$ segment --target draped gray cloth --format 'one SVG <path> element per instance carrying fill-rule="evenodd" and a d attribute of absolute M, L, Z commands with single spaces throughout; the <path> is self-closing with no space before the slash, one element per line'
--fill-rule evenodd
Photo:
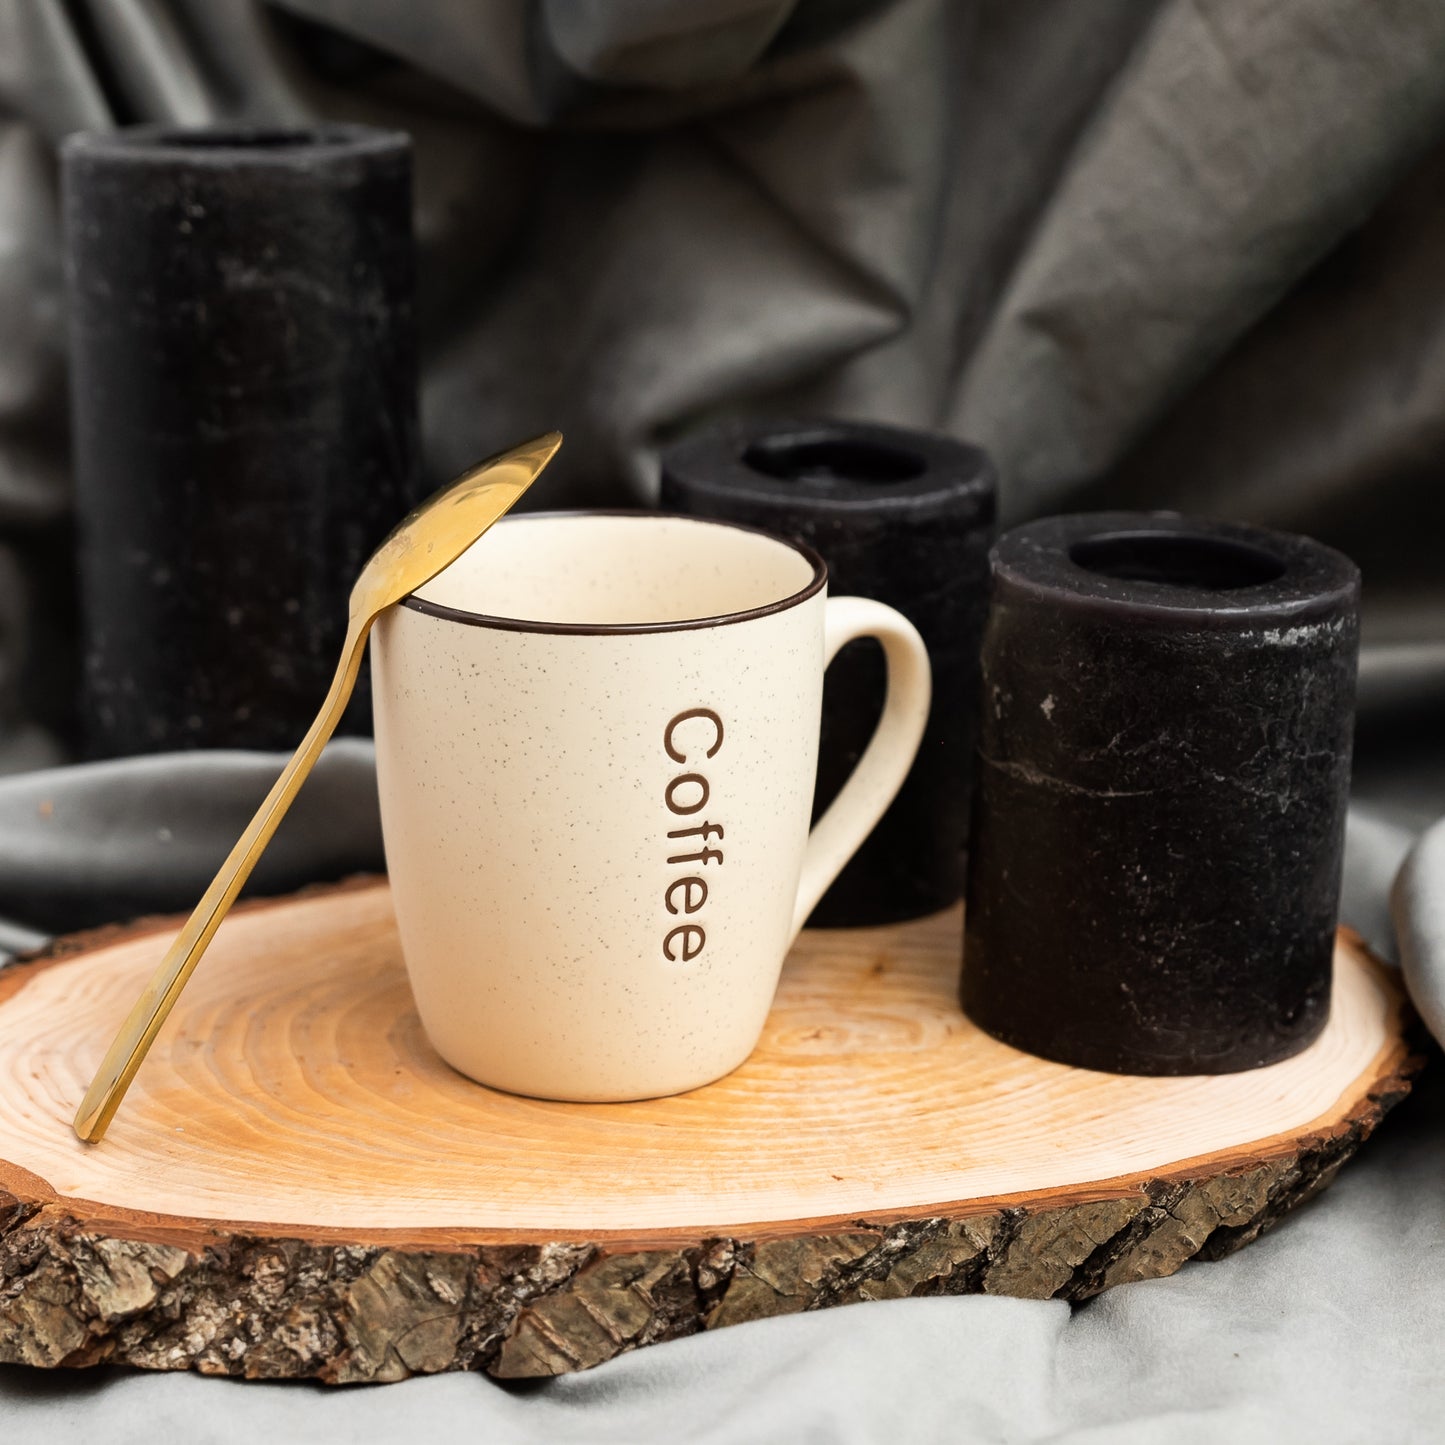
<path fill-rule="evenodd" d="M 414 0 L 0 0 L 0 770 L 0 949 L 43 932 L 190 902 L 265 787 L 277 760 L 228 753 L 69 767 L 76 661 L 54 148 L 68 131 L 140 121 L 357 119 L 410 130 L 417 146 L 426 465 L 434 481 L 522 436 L 560 426 L 569 440 L 539 505 L 650 498 L 660 443 L 719 414 L 822 412 L 942 427 L 993 450 L 1006 521 L 1079 506 L 1172 506 L 1311 532 L 1357 557 L 1367 588 L 1357 763 L 1344 915 L 1390 950 L 1389 886 L 1414 837 L 1445 808 L 1445 580 L 1439 560 L 1445 488 L 1445 7 L 1435 0 Z M 365 1394 L 106 1374 L 67 1380 L 0 1368 L 0 1432 L 27 1439 L 392 1439 L 405 1432 L 502 1440 L 1145 1440 L 1434 1439 L 1445 1392 L 1438 1352 L 1444 1282 L 1442 1099 L 1429 1087 L 1321 1200 L 1234 1260 L 1117 1291 L 1085 1307 L 980 1299 L 906 1302 L 777 1321 L 665 1346 L 523 1395 L 471 1379 L 419 1381 Z M 380 864 L 368 746 L 335 747 L 255 880 L 268 891 Z M 1400 873 L 1393 900 L 1400 950 L 1429 1020 L 1445 1028 L 1445 840 L 1432 833 Z"/>

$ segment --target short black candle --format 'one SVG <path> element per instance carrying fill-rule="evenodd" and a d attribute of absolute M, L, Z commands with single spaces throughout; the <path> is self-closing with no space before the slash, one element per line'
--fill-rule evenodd
<path fill-rule="evenodd" d="M 865 596 L 897 608 L 917 627 L 930 652 L 935 697 L 917 760 L 893 805 L 814 911 L 810 926 L 866 926 L 917 917 L 953 904 L 960 895 L 978 696 L 978 650 L 985 612 L 995 505 L 994 469 L 981 450 L 938 434 L 882 425 L 828 422 L 728 424 L 672 446 L 663 456 L 661 504 L 671 510 L 748 523 L 806 542 L 820 552 L 828 563 L 830 594 Z M 880 715 L 885 684 L 881 651 L 874 642 L 846 647 L 829 669 L 825 683 L 814 816 L 834 799 L 865 747 Z"/>
<path fill-rule="evenodd" d="M 1289 1058 L 1317 1038 L 1327 1019 L 1350 759 L 1358 630 L 1358 571 L 1346 557 L 1310 539 L 1249 527 L 1156 514 L 1105 513 L 1045 519 L 1005 533 L 993 550 L 993 598 L 984 640 L 980 763 L 969 864 L 962 1000 L 969 1017 L 1000 1039 L 1038 1055 L 1083 1067 L 1138 1074 L 1228 1073 Z"/>
<path fill-rule="evenodd" d="M 418 497 L 410 142 L 402 133 L 326 124 L 296 129 L 143 127 L 71 138 L 63 148 L 63 187 L 71 325 L 71 387 L 86 672 L 82 715 L 87 752 L 108 755 L 197 746 L 293 747 L 323 698 L 345 632 L 348 590 L 368 552 Z M 364 686 L 342 731 L 370 730 Z"/>

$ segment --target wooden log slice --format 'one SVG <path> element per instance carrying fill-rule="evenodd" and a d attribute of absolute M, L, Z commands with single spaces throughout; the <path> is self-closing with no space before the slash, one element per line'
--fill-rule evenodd
<path fill-rule="evenodd" d="M 333 1382 L 395 1380 L 416 1372 L 480 1368 L 502 1377 L 545 1376 L 589 1366 L 641 1345 L 769 1315 L 907 1295 L 976 1292 L 1075 1299 L 1235 1250 L 1324 1185 L 1406 1088 L 1413 1067 L 1397 983 L 1348 932 L 1339 938 L 1333 1014 L 1325 1035 L 1301 1057 L 1248 1075 L 1137 1079 L 1076 1070 L 1023 1055 L 979 1033 L 956 1007 L 960 913 L 889 929 L 807 934 L 792 953 L 760 1048 L 728 1079 L 681 1097 L 616 1105 L 566 1105 L 491 1092 L 456 1075 L 430 1051 L 410 999 L 385 882 L 365 881 L 239 909 L 184 995 L 105 1141 L 87 1148 L 72 1138 L 69 1119 L 114 1029 L 167 943 L 172 924 L 152 922 L 61 942 L 43 957 L 0 971 L 0 1360 L 52 1366 L 114 1362 L 251 1377 L 311 1377 Z"/>

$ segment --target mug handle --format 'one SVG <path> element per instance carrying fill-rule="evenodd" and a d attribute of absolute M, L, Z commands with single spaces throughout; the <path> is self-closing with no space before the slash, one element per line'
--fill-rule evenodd
<path fill-rule="evenodd" d="M 811 831 L 805 850 L 790 939 L 795 940 L 814 907 L 878 822 L 898 792 L 918 751 L 931 706 L 931 670 L 926 646 L 914 626 L 899 612 L 875 600 L 844 596 L 827 600 L 824 629 L 824 668 L 848 641 L 873 636 L 883 645 L 887 674 L 887 690 L 882 714 L 870 742 L 838 795 Z"/>

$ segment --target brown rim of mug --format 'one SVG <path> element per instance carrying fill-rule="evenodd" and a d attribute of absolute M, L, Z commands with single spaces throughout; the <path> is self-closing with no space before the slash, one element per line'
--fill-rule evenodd
<path fill-rule="evenodd" d="M 746 610 L 699 618 L 653 623 L 610 624 L 545 622 L 477 613 L 420 598 L 414 592 L 401 599 L 399 605 L 441 620 L 511 631 L 571 635 L 636 635 L 711 628 L 753 620 L 788 610 L 815 596 L 827 583 L 826 561 L 809 545 L 759 527 L 733 521 L 682 513 L 630 509 L 563 509 L 515 514 L 503 520 L 517 525 L 526 521 L 615 517 L 639 520 L 680 521 L 706 526 L 725 527 L 759 536 L 795 551 L 813 567 L 813 578 L 803 589 L 777 601 Z"/>

